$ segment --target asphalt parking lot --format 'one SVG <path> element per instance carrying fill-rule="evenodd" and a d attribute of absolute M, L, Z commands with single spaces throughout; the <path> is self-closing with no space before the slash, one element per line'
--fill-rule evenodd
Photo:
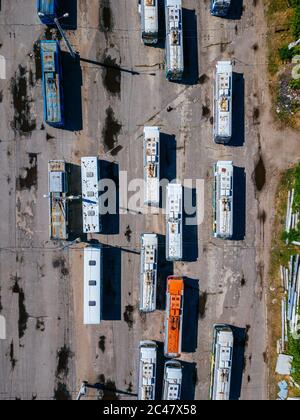
<path fill-rule="evenodd" d="M 41 26 L 32 0 L 1 1 L 0 22 L 0 53 L 6 60 L 6 78 L 0 81 L 0 178 L 1 182 L 0 263 L 0 314 L 6 318 L 7 338 L 0 341 L 0 368 L 3 379 L 0 384 L 0 399 L 45 399 L 67 397 L 75 398 L 82 381 L 105 384 L 104 398 L 137 398 L 138 342 L 144 338 L 163 342 L 164 287 L 166 276 L 175 273 L 186 277 L 186 304 L 182 359 L 184 363 L 184 399 L 208 399 L 210 379 L 210 360 L 213 323 L 224 322 L 236 327 L 237 346 L 235 361 L 233 399 L 266 399 L 266 323 L 262 273 L 259 256 L 261 219 L 258 210 L 257 191 L 263 181 L 255 168 L 260 154 L 258 104 L 263 104 L 263 92 L 259 87 L 259 61 L 262 57 L 255 47 L 263 42 L 259 28 L 263 5 L 245 1 L 240 19 L 222 20 L 209 16 L 209 1 L 183 0 L 184 10 L 186 76 L 183 84 L 170 83 L 165 79 L 163 40 L 158 48 L 145 47 L 140 40 L 138 7 L 135 0 L 89 0 L 69 1 L 71 20 L 78 28 L 66 31 L 80 58 L 74 62 L 65 51 L 63 58 L 67 129 L 57 130 L 44 124 L 39 56 L 36 41 L 58 35 Z M 126 172 L 128 181 L 143 178 L 142 139 L 143 126 L 159 125 L 162 133 L 162 171 L 166 178 L 204 180 L 204 186 L 197 198 L 203 200 L 204 220 L 198 227 L 186 227 L 184 234 L 184 262 L 169 264 L 160 256 L 158 311 L 145 317 L 138 312 L 140 244 L 141 232 L 158 233 L 162 250 L 165 236 L 165 219 L 162 213 L 146 215 L 122 211 L 105 222 L 103 234 L 84 237 L 78 233 L 80 209 L 74 205 L 70 227 L 73 240 L 79 237 L 81 242 L 57 243 L 48 240 L 48 201 L 42 196 L 48 192 L 47 164 L 50 159 L 64 159 L 71 165 L 74 190 L 80 186 L 79 164 L 82 156 L 98 156 L 110 178 L 118 180 L 121 173 Z M 235 240 L 226 242 L 212 238 L 212 166 L 218 160 L 233 160 L 236 169 Z M 216 61 L 227 58 L 233 59 L 235 78 L 235 97 L 234 138 L 232 144 L 226 147 L 214 144 L 212 137 L 213 77 Z M 83 260 L 82 248 L 87 241 L 104 243 L 104 320 L 98 328 L 82 326 Z M 120 210 L 128 209 L 121 183 L 120 190 Z M 91 390 L 88 397 L 93 398 L 98 394 Z"/>

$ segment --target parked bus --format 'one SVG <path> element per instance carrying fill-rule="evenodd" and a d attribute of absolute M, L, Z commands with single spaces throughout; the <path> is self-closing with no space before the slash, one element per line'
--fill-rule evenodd
<path fill-rule="evenodd" d="M 234 343 L 234 336 L 231 327 L 224 325 L 214 325 L 214 335 L 212 352 L 211 373 L 210 400 L 230 400 L 230 394 L 232 370 L 232 366 Z"/>
<path fill-rule="evenodd" d="M 58 41 L 46 40 L 41 42 L 41 55 L 42 73 L 43 89 L 44 111 L 44 118 L 46 123 L 54 127 L 60 128 L 64 126 L 64 102 L 62 80 L 61 51 Z"/>
<path fill-rule="evenodd" d="M 184 280 L 180 277 L 170 276 L 167 280 L 167 290 L 165 328 L 165 335 L 164 352 L 166 357 L 170 358 L 174 358 L 179 357 L 181 353 L 182 339 L 183 314 L 184 298 Z"/>
<path fill-rule="evenodd" d="M 176 400 L 180 400 L 181 396 L 182 378 L 182 367 L 180 361 L 172 360 L 165 363 L 164 373 L 163 394 L 163 400 L 167 401 Z"/>
<path fill-rule="evenodd" d="M 213 228 L 215 237 L 225 239 L 231 239 L 233 235 L 233 179 L 234 169 L 232 161 L 218 161 L 214 168 L 214 176 L 215 180 L 214 185 L 214 201 L 213 205 L 214 209 L 214 226 Z"/>
<path fill-rule="evenodd" d="M 158 44 L 158 32 L 159 28 L 158 19 L 158 4 L 159 0 L 141 0 L 141 5 L 140 9 L 141 13 L 142 41 L 143 39 L 144 44 Z"/>
<path fill-rule="evenodd" d="M 233 79 L 233 70 L 231 61 L 218 61 L 216 68 L 215 82 L 214 99 L 214 141 L 217 143 L 225 144 L 229 143 L 232 137 L 232 101 Z"/>
<path fill-rule="evenodd" d="M 54 23 L 54 19 L 59 17 L 60 13 L 60 5 L 61 1 L 59 0 L 37 0 L 37 12 L 40 19 L 43 24 L 49 25 L 53 25 Z"/>
<path fill-rule="evenodd" d="M 183 39 L 182 10 L 182 0 L 166 0 L 165 3 L 166 31 L 166 76 L 168 80 L 174 81 L 178 81 L 182 80 L 184 71 L 184 62 Z"/>
<path fill-rule="evenodd" d="M 151 341 L 141 341 L 139 349 L 139 373 L 138 396 L 138 400 L 155 400 L 156 377 L 157 353 L 157 346 L 155 342 Z"/>

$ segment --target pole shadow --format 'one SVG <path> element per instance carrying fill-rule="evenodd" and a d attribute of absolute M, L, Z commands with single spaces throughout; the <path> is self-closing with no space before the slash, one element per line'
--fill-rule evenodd
<path fill-rule="evenodd" d="M 195 10 L 191 10 L 183 8 L 182 12 L 183 28 L 183 34 L 184 42 L 183 40 L 184 54 L 184 69 L 185 67 L 183 79 L 178 83 L 188 85 L 194 85 L 199 83 L 199 76 L 198 53 L 198 37 L 197 16 Z"/>
<path fill-rule="evenodd" d="M 244 240 L 246 233 L 246 176 L 244 168 L 234 167 L 233 192 L 233 235 L 232 239 L 237 241 Z"/>
<path fill-rule="evenodd" d="M 242 16 L 243 12 L 243 0 L 231 0 L 231 3 L 228 14 L 226 17 L 227 19 L 234 20 L 240 20 Z"/>
<path fill-rule="evenodd" d="M 233 353 L 232 370 L 231 383 L 230 396 L 230 400 L 239 400 L 241 393 L 243 375 L 244 367 L 244 359 L 246 340 L 246 329 L 237 327 L 231 326 L 234 336 L 234 346 Z"/>
<path fill-rule="evenodd" d="M 102 320 L 122 320 L 121 313 L 121 249 L 112 247 L 107 245 L 103 247 L 103 296 L 105 297 L 102 302 Z"/>
<path fill-rule="evenodd" d="M 80 238 L 82 242 L 86 242 L 87 238 L 87 235 L 83 233 L 82 203 L 81 199 L 77 200 L 68 201 L 69 221 L 68 227 L 69 231 L 69 236 L 68 240 L 73 241 L 78 238 Z M 68 180 L 68 195 L 81 196 L 82 193 L 81 188 L 81 166 L 69 163 L 67 164 Z"/>
<path fill-rule="evenodd" d="M 196 280 L 188 278 L 184 278 L 184 300 L 185 302 L 183 310 L 182 351 L 186 353 L 193 353 L 197 350 L 198 332 L 198 323 L 199 301 L 199 280 Z"/>
<path fill-rule="evenodd" d="M 62 19 L 61 22 L 63 29 L 70 30 L 76 30 L 77 28 L 77 0 L 64 0 L 63 2 L 59 2 L 61 3 L 60 10 L 60 16 L 62 16 L 66 13 L 69 13 L 69 17 Z"/>
<path fill-rule="evenodd" d="M 77 55 L 75 59 L 68 53 L 63 51 L 61 55 L 62 59 L 62 66 L 63 80 L 64 96 L 65 120 L 64 129 L 70 131 L 78 131 L 82 130 L 83 126 L 82 113 L 82 97 L 81 93 L 82 79 L 82 73 L 80 63 L 80 59 Z"/>
<path fill-rule="evenodd" d="M 181 361 L 181 363 L 183 370 L 182 387 L 181 396 L 181 400 L 184 401 L 191 401 L 195 399 L 195 390 L 197 383 L 197 367 L 196 363 L 192 363 L 183 361 Z"/>
<path fill-rule="evenodd" d="M 165 310 L 166 306 L 166 288 L 167 280 L 168 276 L 174 275 L 174 268 L 173 263 L 166 260 L 166 256 L 165 252 L 166 248 L 166 237 L 162 235 L 158 235 L 158 265 L 157 288 L 157 310 Z"/>
<path fill-rule="evenodd" d="M 191 223 L 188 219 L 194 218 L 196 219 L 197 215 L 196 211 L 197 205 L 197 194 L 196 189 L 186 188 L 185 186 L 184 191 L 184 199 L 183 230 L 183 261 L 193 262 L 198 260 L 198 226 L 196 221 L 192 224 L 187 224 L 187 222 Z M 187 202 L 191 206 L 192 206 L 190 211 L 195 210 L 194 214 L 187 214 L 186 210 L 187 206 Z"/>
<path fill-rule="evenodd" d="M 243 147 L 245 140 L 245 82 L 243 74 L 234 72 L 232 81 L 233 87 L 233 92 L 232 115 L 232 138 L 228 146 L 237 147 Z"/>
<path fill-rule="evenodd" d="M 115 202 L 116 205 L 113 214 L 110 214 L 108 208 L 109 204 L 107 200 L 103 199 L 103 194 L 107 193 L 107 188 L 101 193 L 100 191 L 100 208 L 102 209 L 107 208 L 107 213 L 102 215 L 102 234 L 109 235 L 119 234 L 120 230 L 119 200 L 119 165 L 116 163 L 102 160 L 99 161 L 100 175 L 100 179 L 106 179 L 114 183 L 115 189 L 116 197 L 111 197 L 112 191 L 108 199 L 113 203 Z"/>

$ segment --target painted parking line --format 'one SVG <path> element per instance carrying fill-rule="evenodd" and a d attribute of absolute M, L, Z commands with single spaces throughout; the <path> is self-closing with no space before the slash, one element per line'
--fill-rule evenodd
<path fill-rule="evenodd" d="M 0 339 L 5 340 L 6 338 L 6 321 L 4 316 L 0 315 Z"/>
<path fill-rule="evenodd" d="M 6 61 L 4 56 L 0 55 L 0 79 L 6 79 Z"/>

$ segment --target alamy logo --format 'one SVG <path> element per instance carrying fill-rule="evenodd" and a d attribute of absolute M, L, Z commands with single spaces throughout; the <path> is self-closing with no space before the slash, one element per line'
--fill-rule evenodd
<path fill-rule="evenodd" d="M 110 179 L 101 179 L 99 183 L 100 201 L 100 215 L 111 214 L 141 214 L 145 215 L 158 213 L 157 207 L 144 205 L 144 193 L 147 186 L 144 179 L 134 179 L 128 182 L 127 171 L 121 171 L 118 184 Z M 194 180 L 190 179 L 186 179 L 182 182 L 173 179 L 172 183 L 178 183 L 182 184 L 183 190 L 183 213 L 185 224 L 190 226 L 203 224 L 204 218 L 204 179 L 198 179 Z M 162 214 L 166 214 L 167 195 L 166 193 L 169 180 L 163 178 L 159 184 L 161 193 L 160 206 L 160 210 Z"/>

